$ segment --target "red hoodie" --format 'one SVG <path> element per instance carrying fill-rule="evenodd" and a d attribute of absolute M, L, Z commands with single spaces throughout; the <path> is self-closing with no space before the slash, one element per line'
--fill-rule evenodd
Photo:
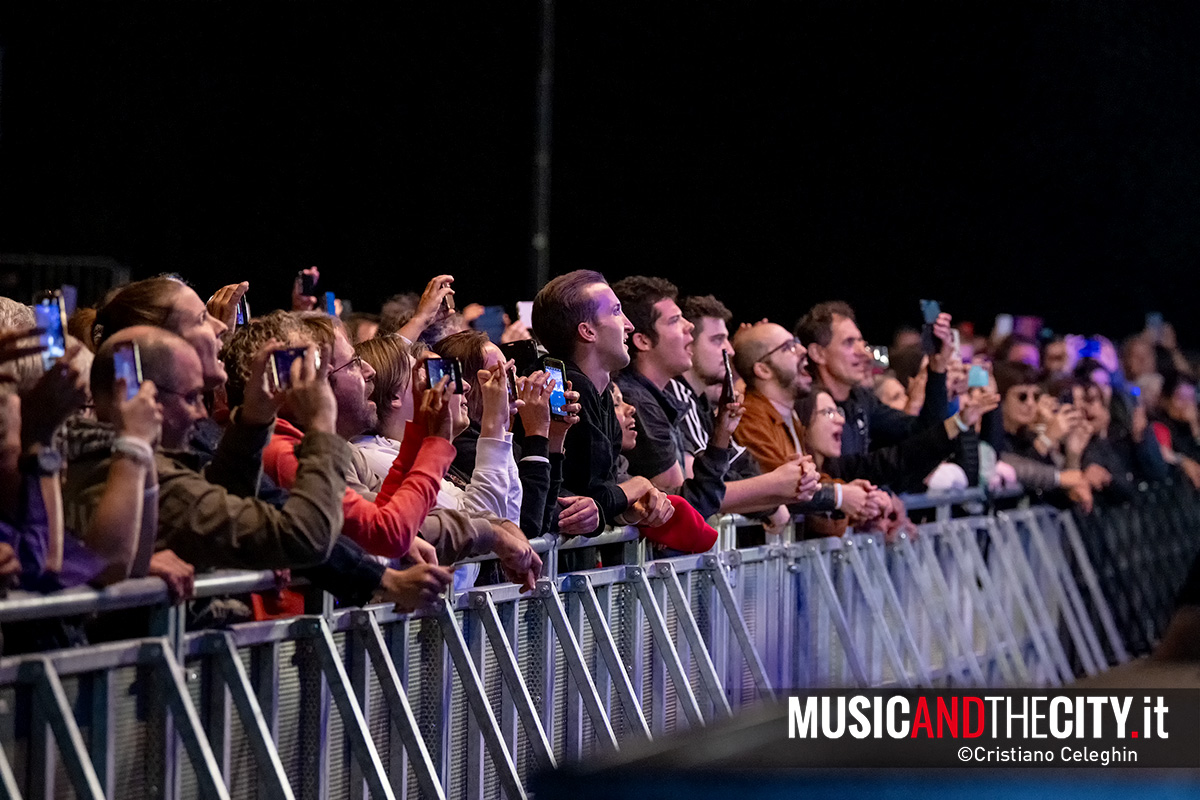
<path fill-rule="evenodd" d="M 455 446 L 440 437 L 427 437 L 424 430 L 410 422 L 406 430 L 401 448 L 375 501 L 371 501 L 349 488 L 345 490 L 343 534 L 372 554 L 395 559 L 407 553 L 424 519 L 435 506 L 441 482 L 456 454 Z M 287 420 L 277 419 L 272 437 L 263 453 L 263 469 L 279 486 L 291 490 L 299 464 L 294 452 L 304 434 Z"/>

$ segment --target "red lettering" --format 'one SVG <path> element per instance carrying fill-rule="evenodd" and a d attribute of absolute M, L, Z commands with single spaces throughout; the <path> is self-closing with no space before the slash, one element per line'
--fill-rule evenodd
<path fill-rule="evenodd" d="M 949 730 L 949 734 L 951 738 L 957 738 L 958 724 L 958 708 L 957 697 L 950 697 L 950 709 L 946 708 L 945 698 L 938 695 L 937 702 L 937 734 L 938 738 L 943 738 L 943 721 L 945 721 Z"/>
<path fill-rule="evenodd" d="M 933 731 L 926 699 L 923 695 L 918 700 L 916 711 L 914 717 L 913 730 L 910 738 L 916 738 L 918 729 L 925 728 L 927 738 L 933 738 Z"/>
<path fill-rule="evenodd" d="M 966 738 L 975 738 L 980 737 L 984 729 L 984 701 L 979 697 L 971 696 L 963 697 L 963 716 L 962 735 Z M 969 723 L 969 710 L 971 706 L 976 706 L 976 719 L 978 724 L 976 728 L 972 730 Z"/>

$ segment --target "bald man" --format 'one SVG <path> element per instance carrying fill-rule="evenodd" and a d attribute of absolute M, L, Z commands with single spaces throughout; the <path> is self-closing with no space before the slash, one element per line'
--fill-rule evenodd
<path fill-rule="evenodd" d="M 156 548 L 171 551 L 197 567 L 275 569 L 315 565 L 325 561 L 342 525 L 342 497 L 350 453 L 348 444 L 336 434 L 336 404 L 324 371 L 315 369 L 313 350 L 294 366 L 291 386 L 282 393 L 263 394 L 239 408 L 214 458 L 202 475 L 195 455 L 186 449 L 193 427 L 208 415 L 203 404 L 204 374 L 197 352 L 186 341 L 164 329 L 140 326 L 122 330 L 103 343 L 92 366 L 91 382 L 98 420 L 92 446 L 82 437 L 70 462 L 64 494 L 77 520 L 94 513 L 116 445 L 104 434 L 113 415 L 114 351 L 120 343 L 137 342 L 144 379 L 154 382 L 164 415 L 160 450 L 144 454 L 156 467 L 159 486 L 159 527 Z M 300 465 L 292 494 L 280 509 L 253 497 L 276 406 L 284 397 L 305 421 L 306 434 L 296 452 Z M 255 358 L 251 381 L 260 386 L 270 352 L 264 348 Z M 123 457 L 144 457 L 140 453 L 120 451 Z M 245 497 L 224 487 L 245 488 Z"/>
<path fill-rule="evenodd" d="M 742 420 L 735 434 L 736 442 L 749 449 L 765 471 L 773 470 L 802 452 L 801 439 L 803 432 L 794 410 L 795 400 L 810 389 L 811 381 L 806 369 L 807 355 L 805 347 L 788 331 L 778 324 L 763 322 L 740 330 L 734 337 L 734 365 L 747 387 Z"/>

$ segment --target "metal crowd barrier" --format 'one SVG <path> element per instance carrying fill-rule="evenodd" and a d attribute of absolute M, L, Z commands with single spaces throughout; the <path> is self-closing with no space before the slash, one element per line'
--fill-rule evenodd
<path fill-rule="evenodd" d="M 798 542 L 791 531 L 764 546 L 733 548 L 742 519 L 722 518 L 718 546 L 710 553 L 647 560 L 634 528 L 608 532 L 600 541 L 625 545 L 627 564 L 557 575 L 557 553 L 598 540 L 538 540 L 548 572 L 529 596 L 510 585 L 474 587 L 426 614 L 403 615 L 386 606 L 339 610 L 326 603 L 326 614 L 235 625 L 225 630 L 184 631 L 157 580 L 131 581 L 101 592 L 77 591 L 0 601 L 0 621 L 149 605 L 158 607 L 156 636 L 0 660 L 0 786 L 8 797 L 315 798 L 524 798 L 531 773 L 563 762 L 722 718 L 783 689 L 810 686 L 1057 686 L 1130 658 L 1120 621 L 1110 610 L 1109 576 L 1093 568 L 1094 542 L 1086 542 L 1072 514 L 1039 507 L 954 518 L 948 513 L 890 544 L 874 533 Z M 196 580 L 200 596 L 271 588 L 271 574 L 224 573 Z M 909 502 L 947 508 L 983 499 L 969 493 Z M 1161 547 L 1153 552 L 1177 558 L 1179 551 Z"/>

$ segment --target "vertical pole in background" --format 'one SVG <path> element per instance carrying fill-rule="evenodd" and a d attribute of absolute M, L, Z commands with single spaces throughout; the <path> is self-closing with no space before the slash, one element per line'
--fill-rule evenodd
<path fill-rule="evenodd" d="M 535 103 L 536 113 L 531 249 L 531 277 L 533 284 L 529 289 L 530 298 L 550 280 L 549 246 L 552 125 L 552 101 L 554 66 L 554 0 L 541 0 L 540 31 L 540 49 Z"/>

